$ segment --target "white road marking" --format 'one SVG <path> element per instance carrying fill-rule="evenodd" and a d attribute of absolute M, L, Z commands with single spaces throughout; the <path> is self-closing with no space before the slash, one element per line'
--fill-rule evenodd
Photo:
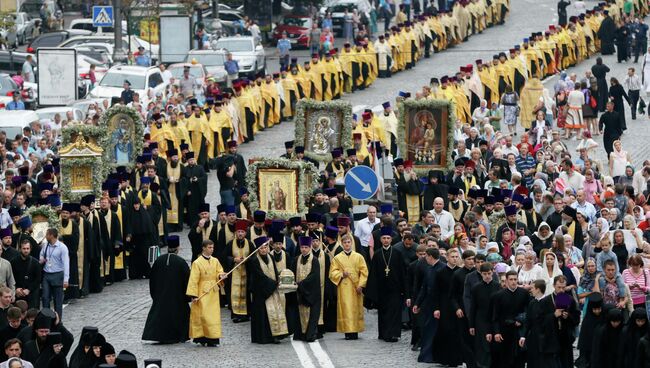
<path fill-rule="evenodd" d="M 296 353 L 303 368 L 316 368 L 312 361 L 306 348 L 305 344 L 301 341 L 296 341 L 291 338 L 291 342 L 292 346 Z"/>
<path fill-rule="evenodd" d="M 318 341 L 309 343 L 309 345 L 320 366 L 324 368 L 334 368 L 334 365 L 325 351 L 323 350 Z"/>

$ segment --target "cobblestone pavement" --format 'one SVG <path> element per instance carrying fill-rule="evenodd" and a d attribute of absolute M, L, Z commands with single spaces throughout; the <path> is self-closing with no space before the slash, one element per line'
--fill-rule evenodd
<path fill-rule="evenodd" d="M 286 367 L 349 367 L 368 366 L 395 367 L 415 363 L 417 354 L 409 350 L 410 332 L 405 332 L 401 341 L 392 345 L 376 340 L 376 312 L 366 312 L 366 331 L 360 335 L 360 340 L 353 342 L 345 341 L 342 334 L 328 334 L 318 343 L 308 344 L 286 341 L 278 345 L 255 345 L 250 343 L 249 323 L 232 324 L 226 311 L 222 309 L 223 337 L 220 348 L 203 348 L 190 343 L 171 345 L 156 345 L 142 342 L 140 338 L 150 303 L 147 280 L 122 282 L 106 288 L 102 294 L 92 295 L 67 306 L 64 312 L 64 323 L 75 335 L 77 342 L 82 326 L 95 325 L 118 350 L 125 349 L 135 353 L 141 363 L 145 358 L 162 357 L 165 367 L 231 367 L 240 366 L 259 367 L 263 366 Z M 490 29 L 451 50 L 446 51 L 420 63 L 414 70 L 401 73 L 390 79 L 379 80 L 368 90 L 344 97 L 354 105 L 378 105 L 387 100 L 393 101 L 398 90 L 414 90 L 427 83 L 430 77 L 453 72 L 458 66 L 474 62 L 476 58 L 489 59 L 492 54 L 509 48 L 531 32 L 544 30 L 550 22 L 555 22 L 555 2 L 550 0 L 517 0 L 512 2 L 512 12 L 506 25 Z M 260 133 L 254 142 L 241 147 L 240 151 L 246 159 L 253 157 L 277 157 L 284 152 L 282 142 L 293 138 L 294 132 L 293 122 L 285 122 L 280 125 Z M 622 138 L 625 149 L 631 152 L 634 163 L 638 165 L 647 157 L 650 134 L 648 117 L 642 117 L 635 121 L 630 120 L 629 107 L 627 113 L 628 131 Z M 640 64 L 617 64 L 614 56 L 606 56 L 603 61 L 612 69 L 610 76 L 619 77 L 622 81 L 628 66 L 633 65 L 640 68 Z M 211 173 L 207 200 L 215 207 L 218 202 L 218 183 L 215 176 Z M 182 236 L 182 256 L 189 260 L 190 248 L 185 231 Z M 589 60 L 568 71 L 583 74 L 595 61 Z M 596 153 L 596 159 L 605 160 L 604 150 L 600 147 Z M 555 76 L 544 83 L 551 89 L 556 80 Z M 577 142 L 571 141 L 569 145 L 573 150 Z M 596 141 L 602 144 L 601 137 L 595 137 Z M 570 15 L 576 10 L 570 7 Z"/>

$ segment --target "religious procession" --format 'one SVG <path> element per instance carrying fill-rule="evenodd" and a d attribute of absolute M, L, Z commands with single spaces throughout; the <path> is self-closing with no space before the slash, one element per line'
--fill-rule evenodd
<path fill-rule="evenodd" d="M 528 35 L 510 49 L 463 66 L 453 75 L 438 75 L 423 69 L 429 83 L 416 90 L 401 88 L 394 100 L 355 112 L 345 95 L 368 92 L 376 81 L 416 67 L 419 62 L 506 22 L 509 2 L 472 0 L 425 6 L 413 16 L 404 0 L 386 33 L 363 34 L 340 50 L 319 50 L 301 65 L 295 57 L 277 73 L 232 79 L 224 89 L 211 81 L 196 94 L 197 80 L 186 67 L 180 80 L 144 101 L 125 79 L 119 101 L 90 102 L 82 122 L 69 115 L 31 124 L 14 137 L 0 131 L 4 196 L 0 219 L 2 242 L 0 269 L 0 367 L 139 367 L 131 343 L 118 339 L 109 326 L 84 326 L 79 334 L 66 327 L 82 318 L 63 310 L 146 283 L 150 301 L 139 340 L 218 352 L 226 347 L 234 329 L 244 325 L 252 344 L 273 344 L 272 349 L 300 343 L 317 344 L 335 336 L 354 346 L 371 338 L 393 346 L 408 341 L 401 360 L 469 367 L 642 367 L 650 365 L 650 337 L 646 302 L 650 286 L 650 161 L 623 144 L 630 136 L 625 115 L 645 120 L 645 96 L 649 92 L 648 5 L 645 1 L 609 1 L 569 18 L 558 4 L 558 23 Z M 262 146 L 261 133 L 278 125 L 295 127 L 295 136 L 288 132 L 281 157 L 241 154 L 241 148 Z M 359 197 L 355 182 L 365 188 L 359 168 L 370 170 L 377 183 L 369 196 Z M 630 68 L 619 79 L 601 57 L 613 54 Z M 172 356 L 143 360 L 146 368 L 158 368 Z M 594 64 L 581 76 L 569 70 L 585 64 Z M 551 76 L 557 79 L 550 88 L 542 82 Z M 126 347 L 118 353 L 109 341 Z"/>

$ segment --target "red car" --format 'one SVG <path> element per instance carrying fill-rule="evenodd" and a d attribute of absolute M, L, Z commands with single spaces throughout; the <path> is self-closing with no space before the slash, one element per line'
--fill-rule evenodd
<path fill-rule="evenodd" d="M 314 21 L 308 16 L 299 16 L 295 15 L 293 16 L 286 16 L 281 23 L 273 30 L 273 39 L 276 41 L 282 38 L 283 31 L 285 32 L 293 47 L 298 46 L 308 48 L 308 34 Z"/>

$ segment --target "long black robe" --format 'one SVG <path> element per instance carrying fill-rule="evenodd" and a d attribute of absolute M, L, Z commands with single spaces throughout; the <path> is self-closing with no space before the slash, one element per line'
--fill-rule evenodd
<path fill-rule="evenodd" d="M 542 368 L 544 367 L 540 359 L 542 355 L 541 350 L 541 338 L 540 338 L 543 327 L 541 323 L 539 304 L 540 300 L 536 299 L 532 299 L 526 308 L 526 317 L 521 334 L 526 340 L 525 344 L 526 352 L 526 362 L 528 368 Z"/>
<path fill-rule="evenodd" d="M 623 87 L 619 84 L 616 85 L 612 85 L 609 90 L 609 97 L 613 99 L 614 105 L 614 111 L 618 112 L 620 117 L 620 121 L 622 130 L 626 130 L 625 112 L 624 99 L 629 105 L 630 99 Z"/>
<path fill-rule="evenodd" d="M 12 236 L 12 243 L 18 250 L 22 241 L 26 239 L 29 240 L 31 247 L 30 255 L 39 260 L 40 255 L 41 247 L 33 238 L 29 233 L 24 232 L 20 232 Z"/>
<path fill-rule="evenodd" d="M 615 39 L 616 46 L 617 52 L 617 60 L 619 63 L 628 59 L 627 49 L 628 47 L 628 38 L 629 32 L 627 26 L 622 26 L 616 30 Z"/>
<path fill-rule="evenodd" d="M 397 173 L 396 178 L 397 189 L 398 205 L 400 211 L 404 212 L 404 218 L 409 218 L 407 203 L 407 195 L 414 195 L 419 196 L 422 190 L 422 184 L 418 179 L 412 180 L 406 180 L 403 173 L 401 174 Z M 419 213 L 414 215 L 419 216 Z"/>
<path fill-rule="evenodd" d="M 13 273 L 15 281 L 15 288 L 29 289 L 29 294 L 25 297 L 16 297 L 16 300 L 25 300 L 28 304 L 29 308 L 39 308 L 40 304 L 40 300 L 41 266 L 37 259 L 29 255 L 25 260 L 21 255 L 12 260 L 11 263 Z M 70 268 L 71 274 L 72 272 L 72 268 Z M 69 280 L 72 280 L 71 276 Z"/>
<path fill-rule="evenodd" d="M 4 344 L 9 340 L 17 337 L 19 333 L 23 328 L 27 326 L 27 323 L 23 320 L 19 326 L 15 328 L 8 324 L 1 329 L 0 330 L 0 342 Z M 8 358 L 5 352 L 3 350 L 0 354 L 0 359 L 5 362 Z"/>
<path fill-rule="evenodd" d="M 486 339 L 486 334 L 492 334 L 493 327 L 492 324 L 492 298 L 496 292 L 500 291 L 500 286 L 498 282 L 493 279 L 490 283 L 486 283 L 482 280 L 471 289 L 471 305 L 468 318 L 469 324 L 469 328 L 475 328 L 474 341 L 474 348 L 475 358 L 477 365 L 487 367 L 491 365 L 491 345 Z"/>
<path fill-rule="evenodd" d="M 621 340 L 619 347 L 619 358 L 620 356 L 619 365 L 621 367 L 633 367 L 636 361 L 637 347 L 641 338 L 645 335 L 648 330 L 648 319 L 644 308 L 636 308 L 631 314 L 627 324 L 623 329 Z M 636 319 L 643 319 L 647 322 L 640 327 L 635 322 Z"/>
<path fill-rule="evenodd" d="M 503 340 L 501 343 L 495 342 L 493 345 L 493 365 L 499 367 L 506 367 L 517 366 L 524 362 L 523 353 L 518 345 L 519 339 L 519 326 L 515 322 L 524 323 L 524 313 L 530 301 L 530 294 L 524 289 L 519 287 L 512 291 L 506 288 L 499 291 L 493 296 L 492 305 L 493 314 L 492 318 L 493 324 L 493 334 L 502 334 Z"/>
<path fill-rule="evenodd" d="M 454 306 L 451 301 L 450 288 L 453 275 L 457 268 L 452 268 L 447 266 L 437 271 L 435 281 L 433 299 L 433 308 L 440 311 L 440 317 L 438 323 L 438 327 L 433 342 L 433 360 L 437 363 L 450 366 L 462 365 L 463 359 L 461 352 L 458 348 L 461 344 L 461 337 L 460 332 L 457 328 L 456 317 Z"/>
<path fill-rule="evenodd" d="M 609 90 L 606 78 L 607 73 L 611 70 L 605 64 L 597 64 L 592 66 L 591 70 L 593 74 L 597 81 L 597 109 L 601 112 L 605 111 L 607 99 L 608 99 L 608 90 Z"/>
<path fill-rule="evenodd" d="M 613 19 L 608 15 L 603 20 L 597 33 L 598 37 L 601 42 L 601 53 L 604 55 L 609 55 L 613 54 L 615 50 L 614 45 L 614 41 L 616 33 L 617 28 L 615 23 Z"/>
<path fill-rule="evenodd" d="M 599 122 L 599 129 L 603 131 L 603 147 L 606 151 L 608 158 L 613 149 L 613 142 L 619 139 L 623 132 L 623 121 L 621 117 L 621 114 L 615 111 L 610 112 L 606 112 L 601 115 Z"/>
<path fill-rule="evenodd" d="M 203 167 L 196 165 L 190 166 L 189 164 L 182 169 L 182 177 L 181 182 L 184 187 L 187 188 L 184 199 L 184 208 L 186 211 L 187 220 L 190 225 L 198 216 L 200 206 L 204 203 L 207 192 L 207 176 Z M 195 176 L 198 181 L 191 181 Z"/>
<path fill-rule="evenodd" d="M 103 290 L 104 284 L 100 271 L 100 265 L 102 261 L 102 252 L 100 236 L 100 231 L 99 218 L 96 210 L 94 210 L 82 215 L 86 222 L 87 226 L 84 230 L 85 243 L 87 248 L 85 253 L 88 257 L 88 265 L 87 269 L 89 270 L 88 278 L 83 278 L 88 280 L 89 290 L 90 293 L 98 293 Z"/>
<path fill-rule="evenodd" d="M 580 362 L 586 367 L 591 367 L 591 360 L 593 344 L 594 334 L 598 327 L 602 325 L 605 321 L 604 316 L 604 312 L 602 309 L 602 297 L 597 306 L 602 310 L 597 316 L 593 311 L 595 303 L 592 304 L 589 300 L 585 315 L 580 327 L 579 337 L 577 346 L 580 354 L 577 363 Z"/>
<path fill-rule="evenodd" d="M 134 279 L 149 278 L 150 270 L 151 267 L 148 261 L 148 251 L 150 247 L 158 243 L 158 230 L 154 225 L 148 211 L 141 207 L 137 212 L 134 208 L 130 213 L 130 218 L 128 222 L 125 226 L 126 233 L 130 236 L 130 242 L 126 245 L 134 252 L 129 256 L 130 261 L 129 278 Z"/>
<path fill-rule="evenodd" d="M 424 186 L 423 197 L 422 203 L 423 209 L 429 211 L 433 209 L 433 203 L 434 199 L 438 197 L 443 198 L 446 204 L 448 197 L 448 193 L 449 187 L 445 184 L 428 184 Z"/>
<path fill-rule="evenodd" d="M 460 349 L 458 349 L 463 361 L 470 367 L 473 367 L 474 362 L 473 345 L 472 337 L 468 331 L 468 325 L 467 312 L 464 306 L 464 291 L 466 276 L 475 270 L 473 268 L 469 269 L 465 267 L 459 267 L 454 272 L 451 279 L 449 295 L 451 309 L 454 313 L 454 315 L 449 317 L 455 320 L 455 330 L 461 335 Z M 458 319 L 455 313 L 459 309 L 463 311 L 463 317 Z"/>
<path fill-rule="evenodd" d="M 169 254 L 158 257 L 151 269 L 149 285 L 152 304 L 148 314 L 143 333 L 142 340 L 165 342 L 183 342 L 189 339 L 189 329 L 190 311 L 187 298 L 185 294 L 190 273 L 190 269 L 184 259 L 174 254 Z"/>
<path fill-rule="evenodd" d="M 262 269 L 257 256 L 252 257 L 248 266 L 250 284 L 250 288 L 252 295 L 252 302 L 249 312 L 251 316 L 251 342 L 262 344 L 272 343 L 275 339 L 272 335 L 269 323 L 265 302 L 276 290 L 278 285 L 276 281 L 271 279 L 265 275 Z M 277 269 L 271 257 L 267 254 L 267 261 L 271 263 L 277 275 Z"/>
<path fill-rule="evenodd" d="M 325 284 L 323 309 L 323 318 L 326 332 L 337 332 L 336 326 L 337 324 L 337 297 L 338 299 L 337 286 L 329 278 L 329 267 L 327 270 Z M 322 245 L 327 247 L 326 256 L 330 258 L 330 260 L 344 250 L 341 246 L 334 247 L 336 243 L 328 245 L 324 244 Z"/>
<path fill-rule="evenodd" d="M 613 327 L 610 322 L 607 314 L 604 322 L 594 330 L 591 361 L 591 368 L 605 368 L 618 367 L 622 356 L 619 355 L 622 351 L 619 346 L 622 340 L 623 322 L 621 322 L 617 327 Z M 621 367 L 631 367 L 633 366 L 619 366 Z"/>
<path fill-rule="evenodd" d="M 378 311 L 378 338 L 383 340 L 398 338 L 401 336 L 401 315 L 403 299 L 406 292 L 406 272 L 404 269 L 404 264 L 398 251 L 393 250 L 392 246 L 387 249 L 379 248 L 375 253 L 371 261 L 370 269 L 367 287 L 368 297 L 376 304 Z M 389 271 L 387 275 L 386 271 L 387 267 Z"/>
<path fill-rule="evenodd" d="M 188 233 L 188 238 L 191 244 L 192 260 L 193 262 L 201 253 L 202 249 L 202 245 L 203 239 L 202 232 L 197 232 L 196 230 L 198 226 L 198 220 L 193 223 Z M 217 222 L 211 219 L 210 220 L 212 226 L 208 239 L 214 242 L 215 246 L 213 256 L 219 259 L 220 262 L 225 265 L 224 261 L 223 252 L 225 252 L 225 244 L 220 247 L 218 245 L 218 229 Z M 205 226 L 206 229 L 209 228 L 210 223 L 206 221 Z"/>
<path fill-rule="evenodd" d="M 436 334 L 438 325 L 438 320 L 433 318 L 434 304 L 436 280 L 439 271 L 446 266 L 441 262 L 436 262 L 435 266 L 429 266 L 425 259 L 425 273 L 423 276 L 417 298 L 413 304 L 420 308 L 418 315 L 418 320 L 422 329 L 421 342 L 421 349 L 418 358 L 418 362 L 430 363 L 434 363 L 433 348 L 434 338 Z"/>
<path fill-rule="evenodd" d="M 310 273 L 302 281 L 297 282 L 298 288 L 296 293 L 287 294 L 287 306 L 291 305 L 290 317 L 294 319 L 295 330 L 293 336 L 293 340 L 312 341 L 316 339 L 321 300 L 320 285 L 320 265 L 317 257 L 312 257 L 312 263 Z M 298 308 L 299 305 L 310 306 L 308 323 L 303 334 L 303 327 L 301 323 Z M 298 255 L 295 259 L 292 265 L 291 269 L 297 276 L 297 266 L 298 262 L 306 263 L 309 258 Z M 292 303 L 289 302 L 289 298 L 293 298 Z"/>
<path fill-rule="evenodd" d="M 4 245 L 3 244 L 3 249 L 1 257 L 2 258 L 6 260 L 11 262 L 14 258 L 19 256 L 20 254 L 17 249 L 12 246 L 4 247 Z"/>
<path fill-rule="evenodd" d="M 114 278 L 114 269 L 115 255 L 122 251 L 123 245 L 122 240 L 121 225 L 118 216 L 110 209 L 105 212 L 99 209 L 98 213 L 99 217 L 100 239 L 101 248 L 103 252 L 103 259 L 110 267 L 104 267 L 105 275 L 105 281 L 109 283 L 122 280 Z M 106 219 L 110 215 L 110 229 Z"/>
<path fill-rule="evenodd" d="M 556 295 L 553 293 L 540 300 L 539 305 L 539 314 L 537 323 L 541 326 L 540 343 L 541 354 L 540 361 L 545 367 L 554 364 L 559 364 L 563 367 L 573 367 L 573 351 L 574 331 L 580 320 L 580 313 L 574 300 L 571 301 L 571 305 L 566 310 L 569 314 L 568 318 L 555 317 L 554 313 L 556 309 L 555 301 Z"/>
<path fill-rule="evenodd" d="M 65 221 L 61 219 L 61 226 L 66 228 L 68 221 L 72 221 L 71 230 L 71 234 L 65 235 L 60 234 L 59 240 L 67 246 L 69 255 L 69 286 L 65 291 L 65 299 L 74 299 L 80 297 L 79 282 L 78 261 L 77 254 L 79 242 L 79 228 L 77 223 L 71 219 Z"/>

